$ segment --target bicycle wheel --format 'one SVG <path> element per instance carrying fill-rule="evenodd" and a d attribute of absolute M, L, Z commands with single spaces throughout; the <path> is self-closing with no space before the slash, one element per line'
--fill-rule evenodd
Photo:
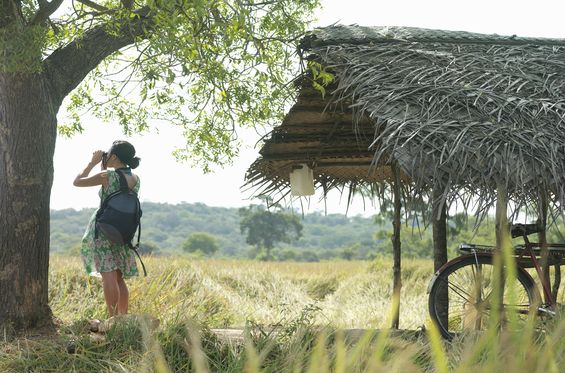
<path fill-rule="evenodd" d="M 451 263 L 443 267 L 434 279 L 429 290 L 429 310 L 432 321 L 437 325 L 441 333 L 445 338 L 450 339 L 460 333 L 470 333 L 487 329 L 488 327 L 495 296 L 493 290 L 495 271 L 493 263 L 493 257 L 489 255 L 476 256 L 472 254 L 454 259 Z M 525 322 L 530 311 L 539 304 L 539 294 L 531 278 L 524 269 L 518 267 L 517 281 L 513 281 L 513 285 L 505 284 L 502 294 L 501 321 L 504 325 L 507 313 L 504 311 L 515 310 L 519 322 Z M 511 297 L 512 303 L 508 302 Z"/>

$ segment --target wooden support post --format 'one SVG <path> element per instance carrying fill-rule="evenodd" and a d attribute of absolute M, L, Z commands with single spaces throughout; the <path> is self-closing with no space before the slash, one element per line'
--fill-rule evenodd
<path fill-rule="evenodd" d="M 447 210 L 442 197 L 443 189 L 439 187 L 435 187 L 433 191 L 433 218 L 432 225 L 433 223 L 434 265 L 434 271 L 436 271 L 447 262 Z"/>
<path fill-rule="evenodd" d="M 502 249 L 505 241 L 509 236 L 509 230 L 507 208 L 508 200 L 506 184 L 503 182 L 499 182 L 497 185 L 497 196 L 495 216 L 496 243 L 497 248 Z"/>
<path fill-rule="evenodd" d="M 393 230 L 393 234 L 392 238 L 393 244 L 393 310 L 391 328 L 395 329 L 399 329 L 400 298 L 401 292 L 401 242 L 400 238 L 401 218 L 401 187 L 400 172 L 396 163 L 393 163 L 391 167 L 394 179 L 393 186 L 394 209 Z"/>
<path fill-rule="evenodd" d="M 445 205 L 443 202 L 443 188 L 435 186 L 432 195 L 432 207 L 433 241 L 434 249 L 433 253 L 434 259 L 434 272 L 438 270 L 447 262 L 447 210 Z M 448 308 L 449 304 L 447 283 L 439 291 L 439 302 L 437 302 L 438 314 L 440 318 L 440 322 L 444 325 L 448 325 Z"/>
<path fill-rule="evenodd" d="M 561 274 L 560 263 L 558 262 L 554 265 L 555 275 L 555 280 L 552 287 L 552 295 L 554 299 L 554 301 L 557 301 L 557 297 L 561 281 Z"/>
<path fill-rule="evenodd" d="M 500 291 L 497 297 L 497 305 L 493 304 L 494 309 L 501 311 L 503 303 L 505 283 L 503 267 L 504 263 L 504 250 L 508 250 L 510 236 L 507 210 L 508 200 L 507 187 L 505 181 L 499 181 L 497 184 L 497 195 L 495 217 L 496 243 L 499 253 L 498 261 L 495 256 L 495 272 L 494 287 L 500 289 Z"/>
<path fill-rule="evenodd" d="M 546 231 L 547 225 L 548 203 L 548 197 L 546 192 L 542 192 L 540 196 L 540 210 L 538 219 L 538 222 L 541 226 L 543 228 L 541 232 L 538 233 L 538 240 L 541 245 L 540 256 L 541 256 L 540 261 L 544 280 L 548 286 L 548 289 L 551 288 L 550 268 L 549 255 L 549 251 L 547 245 L 547 240 Z M 552 296 L 555 301 L 557 295 L 556 291 L 552 290 Z M 546 301 L 549 302 L 548 298 Z"/>

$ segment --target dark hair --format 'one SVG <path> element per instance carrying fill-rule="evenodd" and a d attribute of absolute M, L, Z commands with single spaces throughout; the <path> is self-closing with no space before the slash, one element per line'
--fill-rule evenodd
<path fill-rule="evenodd" d="M 112 146 L 107 154 L 114 154 L 119 158 L 121 162 L 130 167 L 134 169 L 139 166 L 140 158 L 135 156 L 135 150 L 134 146 L 130 143 L 126 141 L 121 140 L 117 140 L 113 142 Z"/>

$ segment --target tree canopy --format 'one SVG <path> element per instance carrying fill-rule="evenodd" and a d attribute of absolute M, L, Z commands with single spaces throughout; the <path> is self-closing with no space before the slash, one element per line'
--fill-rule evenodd
<path fill-rule="evenodd" d="M 0 41 L 11 46 L 0 64 L 1 71 L 38 72 L 47 68 L 52 70 L 60 98 L 71 92 L 66 106 L 69 120 L 58 125 L 60 133 L 70 135 L 83 129 L 83 115 L 86 111 L 106 121 L 118 122 L 126 133 L 143 131 L 160 122 L 169 122 L 182 128 L 187 141 L 185 148 L 175 150 L 179 158 L 192 160 L 207 169 L 211 163 L 225 164 L 237 153 L 235 127 L 269 123 L 280 119 L 284 102 L 290 93 L 288 81 L 298 67 L 295 51 L 296 41 L 303 33 L 313 10 L 318 4 L 319 0 L 271 0 L 267 1 L 217 0 L 161 0 L 125 1 L 62 0 L 42 1 L 11 1 L 11 9 L 6 9 L 0 25 Z M 84 61 L 81 65 L 68 68 L 78 54 Z M 16 13 L 17 17 L 11 16 L 9 11 Z"/>

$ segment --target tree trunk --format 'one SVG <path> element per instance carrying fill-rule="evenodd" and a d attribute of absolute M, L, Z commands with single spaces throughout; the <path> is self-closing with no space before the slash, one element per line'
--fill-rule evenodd
<path fill-rule="evenodd" d="M 53 178 L 53 158 L 56 136 L 56 113 L 58 106 L 52 99 L 48 82 L 43 75 L 37 74 L 9 73 L 0 73 L 0 305 L 0 333 L 4 327 L 17 329 L 33 327 L 50 320 L 51 313 L 48 304 L 48 274 L 50 226 L 49 221 L 49 211 L 50 194 Z"/>

